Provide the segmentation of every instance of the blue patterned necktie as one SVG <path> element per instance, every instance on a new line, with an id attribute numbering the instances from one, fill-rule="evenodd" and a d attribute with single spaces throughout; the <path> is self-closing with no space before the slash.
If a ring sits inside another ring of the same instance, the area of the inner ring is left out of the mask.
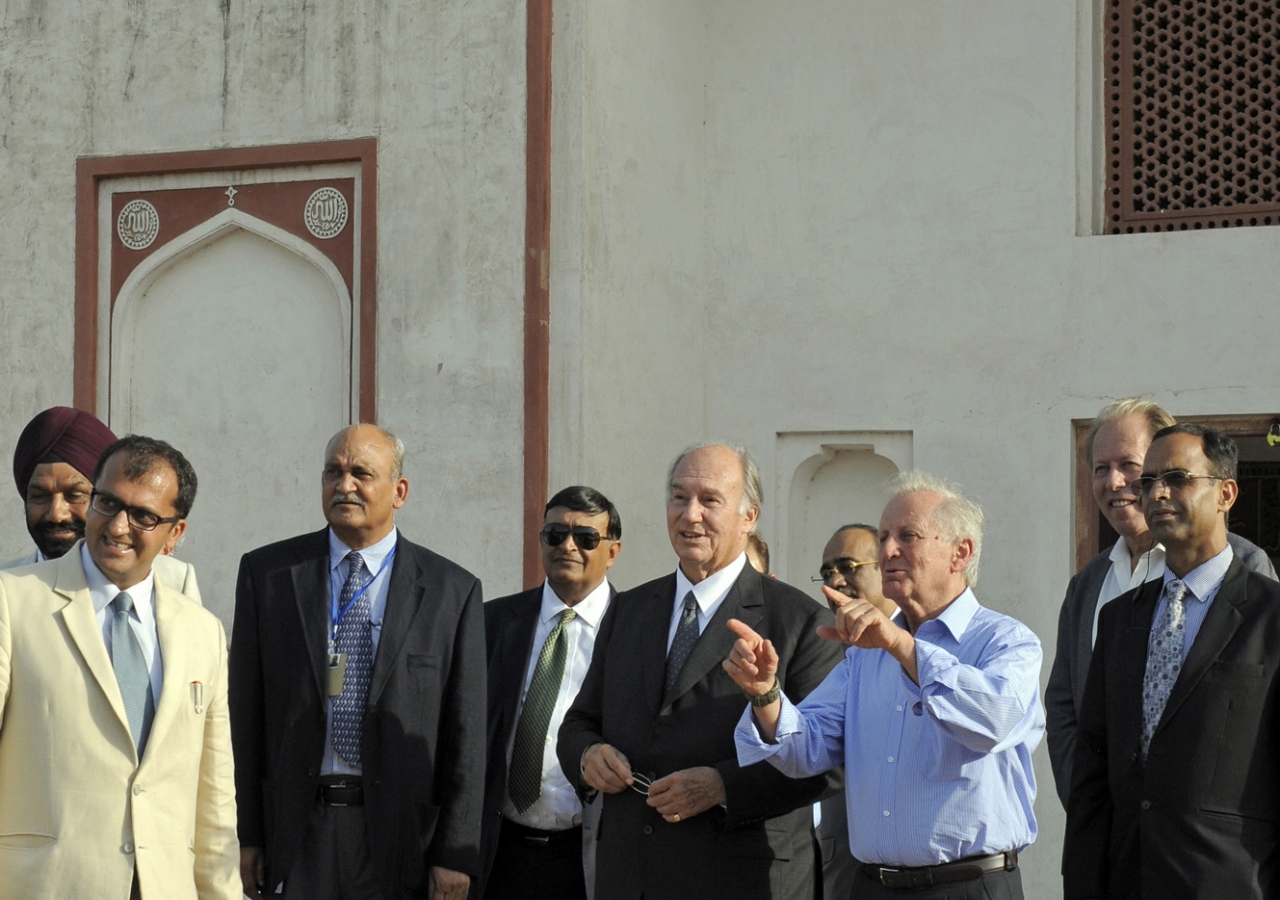
<path id="1" fill-rule="evenodd" d="M 566 625 L 577 615 L 572 609 L 564 609 L 559 616 L 559 620 L 548 635 L 541 649 L 518 722 L 511 757 L 508 792 L 513 804 L 519 812 L 524 813 L 540 796 L 544 757 L 549 722 L 558 697 L 566 663 L 569 639 L 565 632 Z"/>
<path id="2" fill-rule="evenodd" d="M 360 765 L 361 736 L 373 654 L 372 650 L 370 612 L 370 591 L 364 589 L 371 579 L 360 554 L 352 550 L 347 556 L 348 574 L 339 599 L 339 610 L 346 610 L 338 624 L 335 644 L 336 652 L 347 655 L 342 693 L 334 699 L 332 707 L 332 739 L 335 750 L 352 766 Z M 357 594 L 359 599 L 352 603 Z"/>
<path id="3" fill-rule="evenodd" d="M 140 643 L 129 622 L 129 614 L 134 605 L 131 596 L 122 591 L 112 600 L 112 662 L 139 759 L 142 758 L 155 710 L 154 700 L 149 671 Z"/>
<path id="4" fill-rule="evenodd" d="M 680 621 L 668 655 L 664 693 L 664 699 L 670 697 L 681 671 L 699 638 L 697 601 L 693 591 L 689 591 L 684 598 L 684 606 Z"/>
<path id="5" fill-rule="evenodd" d="M 1146 759 L 1151 741 L 1183 662 L 1183 649 L 1186 632 L 1186 617 L 1185 598 L 1188 592 L 1187 584 L 1179 579 L 1168 581 L 1164 588 L 1167 603 L 1154 629 L 1143 684 L 1143 725 L 1141 739 L 1142 756 Z"/>

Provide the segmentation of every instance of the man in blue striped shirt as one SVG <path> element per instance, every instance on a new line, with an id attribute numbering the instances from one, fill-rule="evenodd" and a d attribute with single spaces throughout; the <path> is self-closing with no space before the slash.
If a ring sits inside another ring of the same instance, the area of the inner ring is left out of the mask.
<path id="1" fill-rule="evenodd" d="M 884 594 L 903 610 L 906 629 L 864 600 L 852 600 L 828 589 L 824 593 L 840 607 L 836 627 L 821 630 L 824 637 L 851 645 L 840 665 L 797 707 L 777 691 L 774 676 L 779 660 L 773 645 L 737 620 L 729 624 L 739 638 L 723 667 L 751 701 L 735 733 L 740 765 L 766 760 L 790 776 L 800 777 L 845 764 L 851 852 L 862 864 L 855 897 L 897 897 L 907 888 L 913 900 L 1023 897 L 1016 855 L 1034 840 L 1038 829 L 1032 809 L 1036 788 L 1031 757 L 1045 730 L 1038 685 L 1042 654 L 1038 638 L 1019 621 L 980 606 L 971 588 L 977 580 L 983 521 L 981 509 L 946 481 L 915 472 L 901 475 L 881 518 L 879 559 Z"/>

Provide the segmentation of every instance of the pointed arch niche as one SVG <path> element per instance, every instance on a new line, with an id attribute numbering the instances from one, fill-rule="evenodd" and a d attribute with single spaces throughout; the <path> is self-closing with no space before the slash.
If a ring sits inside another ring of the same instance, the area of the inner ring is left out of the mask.
<path id="1" fill-rule="evenodd" d="M 775 524 L 779 553 L 775 553 L 779 578 L 804 588 L 819 568 L 822 550 L 832 533 L 842 525 L 862 522 L 877 526 L 888 495 L 888 483 L 896 473 L 913 468 L 913 434 L 909 432 L 807 432 L 778 434 L 776 446 L 775 494 L 781 514 Z M 812 594 L 821 596 L 815 584 Z"/>
<path id="2" fill-rule="evenodd" d="M 82 161 L 78 209 L 76 405 L 95 411 L 117 434 L 144 433 L 170 441 L 191 460 L 201 484 L 180 557 L 196 566 L 205 603 L 227 623 L 232 619 L 235 575 L 240 555 L 257 546 L 314 528 L 322 450 L 329 436 L 349 422 L 374 420 L 373 141 L 327 145 Z"/>

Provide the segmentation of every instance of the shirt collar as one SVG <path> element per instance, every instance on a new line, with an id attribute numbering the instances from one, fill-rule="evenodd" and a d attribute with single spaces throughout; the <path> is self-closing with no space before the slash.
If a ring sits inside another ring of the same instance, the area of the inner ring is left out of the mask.
<path id="1" fill-rule="evenodd" d="M 955 640 L 960 640 L 980 607 L 975 595 L 970 588 L 966 587 L 964 591 L 954 600 L 937 616 L 931 620 L 939 623 L 947 629 Z"/>
<path id="2" fill-rule="evenodd" d="M 1131 572 L 1134 568 L 1132 558 L 1124 538 L 1120 537 L 1112 548 L 1109 558 L 1112 563 L 1126 572 Z M 1165 549 L 1161 543 L 1155 542 L 1151 549 L 1139 557 L 1139 566 L 1145 558 L 1149 570 L 1163 563 L 1165 558 Z"/>
<path id="3" fill-rule="evenodd" d="M 114 600 L 122 591 L 103 574 L 91 557 L 86 544 L 81 543 L 80 548 L 80 560 L 96 613 L 100 612 Z M 135 613 L 140 621 L 146 622 L 151 616 L 154 581 L 154 574 L 152 569 L 143 580 L 125 590 L 133 601 Z"/>
<path id="4" fill-rule="evenodd" d="M 398 530 L 394 525 L 390 533 L 374 544 L 359 551 L 367 569 L 373 576 L 379 572 L 387 557 L 394 547 L 398 538 Z M 345 558 L 353 549 L 343 543 L 330 528 L 328 532 L 329 546 L 329 566 L 330 572 L 344 563 Z M 345 568 L 342 573 L 345 578 Z"/>
<path id="5" fill-rule="evenodd" d="M 607 578 L 572 608 L 578 617 L 594 628 L 598 625 L 607 608 L 612 593 Z M 549 582 L 544 580 L 539 621 L 549 622 L 559 616 L 562 611 L 569 608 L 554 591 Z"/>
<path id="6" fill-rule="evenodd" d="M 1229 543 L 1221 552 L 1198 566 L 1181 579 L 1186 585 L 1191 594 L 1198 600 L 1202 600 L 1210 596 L 1223 581 L 1234 555 Z M 1178 578 L 1172 571 L 1166 568 L 1163 585 Z"/>
<path id="7" fill-rule="evenodd" d="M 704 612 L 716 601 L 726 595 L 741 573 L 747 562 L 745 550 L 736 559 L 721 569 L 713 573 L 695 585 L 691 583 L 678 565 L 676 572 L 676 587 L 675 596 L 678 600 L 685 597 L 689 591 L 693 592 L 700 609 Z"/>

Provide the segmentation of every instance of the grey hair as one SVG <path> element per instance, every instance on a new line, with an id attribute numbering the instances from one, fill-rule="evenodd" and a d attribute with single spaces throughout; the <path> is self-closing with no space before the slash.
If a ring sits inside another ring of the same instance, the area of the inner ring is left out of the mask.
<path id="1" fill-rule="evenodd" d="M 976 502 L 964 495 L 959 485 L 933 475 L 915 469 L 897 475 L 891 483 L 892 499 L 911 493 L 933 493 L 942 498 L 933 513 L 933 524 L 941 531 L 943 539 L 955 543 L 967 538 L 973 542 L 973 554 L 963 570 L 968 587 L 976 586 L 978 579 L 984 519 L 983 510 Z"/>
<path id="2" fill-rule="evenodd" d="M 335 433 L 326 446 L 326 458 L 328 458 L 334 443 L 338 438 L 352 428 L 359 427 L 367 427 L 372 428 L 379 432 L 383 438 L 391 455 L 391 463 L 390 476 L 392 481 L 396 481 L 402 477 L 405 452 L 405 445 L 396 435 L 384 428 L 373 423 L 362 422 L 347 426 Z"/>
<path id="3" fill-rule="evenodd" d="M 1093 454 L 1094 442 L 1099 431 L 1106 423 L 1134 416 L 1146 418 L 1150 436 L 1154 436 L 1156 432 L 1175 424 L 1175 419 L 1169 412 L 1155 402 L 1134 397 L 1116 400 L 1101 409 L 1091 424 L 1086 440 L 1088 457 L 1091 467 L 1094 461 Z"/>
<path id="4" fill-rule="evenodd" d="M 743 489 L 739 504 L 739 514 L 744 515 L 753 508 L 758 514 L 763 505 L 763 494 L 758 466 L 749 451 L 743 446 L 713 442 L 688 447 L 675 457 L 669 469 L 667 483 L 668 499 L 676 471 L 685 458 L 693 452 L 714 447 L 724 447 L 736 454 L 742 467 Z"/>

